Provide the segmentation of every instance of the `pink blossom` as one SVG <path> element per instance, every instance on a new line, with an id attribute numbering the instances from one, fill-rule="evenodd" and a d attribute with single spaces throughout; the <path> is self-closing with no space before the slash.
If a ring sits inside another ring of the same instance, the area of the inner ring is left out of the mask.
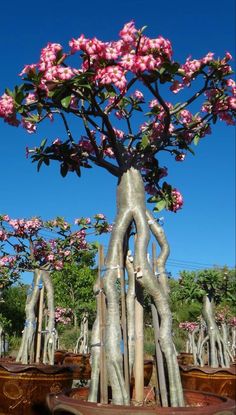
<path id="1" fill-rule="evenodd" d="M 192 122 L 193 116 L 189 111 L 185 109 L 186 110 L 182 110 L 180 113 L 181 118 L 180 121 L 185 124 L 188 124 Z"/>
<path id="2" fill-rule="evenodd" d="M 204 64 L 208 64 L 208 63 L 213 61 L 214 55 L 214 53 L 210 52 L 209 51 L 205 57 L 201 59 L 201 62 Z"/>
<path id="3" fill-rule="evenodd" d="M 236 110 L 236 97 L 228 97 L 227 99 L 227 103 L 230 109 L 232 109 Z"/>
<path id="4" fill-rule="evenodd" d="M 56 74 L 59 79 L 64 80 L 68 80 L 72 78 L 75 74 L 73 69 L 69 67 L 57 67 L 57 72 Z"/>
<path id="5" fill-rule="evenodd" d="M 119 32 L 120 37 L 124 40 L 123 41 L 128 43 L 132 43 L 135 41 L 137 33 L 137 29 L 135 27 L 134 21 L 132 20 L 124 25 L 123 29 Z"/>
<path id="6" fill-rule="evenodd" d="M 186 154 L 182 153 L 178 154 L 177 154 L 175 158 L 175 160 L 179 162 L 180 160 L 181 162 L 185 160 Z"/>
<path id="7" fill-rule="evenodd" d="M 149 106 L 151 108 L 159 107 L 159 103 L 157 99 L 154 99 L 150 101 Z"/>
<path id="8" fill-rule="evenodd" d="M 27 105 L 28 105 L 37 101 L 38 99 L 35 93 L 29 93 L 26 98 L 25 101 Z"/>
<path id="9" fill-rule="evenodd" d="M 26 129 L 29 134 L 35 133 L 36 131 L 36 124 L 26 120 L 23 117 L 21 123 L 24 128 Z"/>
<path id="10" fill-rule="evenodd" d="M 36 64 L 32 64 L 30 65 L 25 65 L 23 69 L 20 73 L 19 76 L 21 76 L 25 74 L 30 74 L 31 72 L 34 73 L 36 72 L 37 65 Z"/>
<path id="11" fill-rule="evenodd" d="M 6 232 L 0 229 L 0 241 L 3 241 L 7 240 L 7 236 Z"/>
<path id="12" fill-rule="evenodd" d="M 52 144 L 57 146 L 62 144 L 62 142 L 60 138 L 56 138 L 53 142 Z"/>
<path id="13" fill-rule="evenodd" d="M 124 137 L 124 132 L 121 130 L 117 129 L 114 127 L 113 126 L 113 131 L 114 131 L 117 138 L 119 139 L 123 139 Z"/>
<path id="14" fill-rule="evenodd" d="M 0 117 L 2 117 L 6 119 L 9 118 L 14 115 L 15 111 L 14 105 L 14 101 L 13 97 L 10 96 L 5 93 L 1 96 L 0 101 Z"/>
<path id="15" fill-rule="evenodd" d="M 172 84 L 170 88 L 170 89 L 173 93 L 177 93 L 184 88 L 184 84 L 180 82 L 177 80 L 175 80 Z"/>
<path id="16" fill-rule="evenodd" d="M 175 188 L 173 188 L 171 193 L 172 195 L 172 203 L 170 208 L 169 206 L 169 210 L 175 212 L 180 209 L 182 208 L 183 204 L 183 198 L 180 192 Z"/>
<path id="17" fill-rule="evenodd" d="M 89 140 L 84 137 L 82 137 L 79 142 L 78 144 L 83 150 L 84 151 L 89 153 L 90 154 L 94 153 L 94 148 L 92 144 Z"/>
<path id="18" fill-rule="evenodd" d="M 136 90 L 133 95 L 134 97 L 135 98 L 141 101 L 144 99 L 144 96 L 142 92 L 138 90 Z"/>

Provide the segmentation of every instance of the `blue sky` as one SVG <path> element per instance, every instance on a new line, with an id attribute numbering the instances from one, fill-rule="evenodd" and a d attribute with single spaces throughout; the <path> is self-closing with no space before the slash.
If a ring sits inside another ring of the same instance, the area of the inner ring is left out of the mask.
<path id="1" fill-rule="evenodd" d="M 20 82 L 18 74 L 26 64 L 37 62 L 41 48 L 49 42 L 58 42 L 66 47 L 69 40 L 84 33 L 86 37 L 96 37 L 105 41 L 117 39 L 119 31 L 127 21 L 134 19 L 137 27 L 148 26 L 146 34 L 151 37 L 156 37 L 161 34 L 172 41 L 175 60 L 184 61 L 190 54 L 194 58 L 200 58 L 210 51 L 215 52 L 216 56 L 222 56 L 227 50 L 235 56 L 235 19 L 234 0 L 225 0 L 224 5 L 218 0 L 201 0 L 194 2 L 184 0 L 163 2 L 156 0 L 121 0 L 114 2 L 103 0 L 86 2 L 72 0 L 68 3 L 55 1 L 40 1 L 35 5 L 30 1 L 19 2 L 15 0 L 7 2 L 3 0 L 1 6 L 0 42 L 2 63 L 0 67 L 0 95 L 4 92 L 4 87 L 11 87 Z M 191 269 L 214 265 L 223 265 L 234 266 L 235 262 L 235 128 L 227 127 L 222 123 L 218 123 L 213 130 L 212 135 L 203 140 L 196 150 L 196 157 L 189 155 L 184 163 L 169 163 L 169 179 L 184 195 L 184 208 L 176 214 L 164 212 L 165 222 L 164 226 L 171 248 L 168 269 L 175 277 L 180 269 Z M 104 171 L 96 169 L 85 171 L 81 179 L 69 174 L 64 180 L 60 177 L 57 165 L 43 169 L 37 174 L 36 166 L 25 158 L 25 146 L 35 146 L 35 137 L 18 128 L 9 127 L 0 119 L 0 150 L 1 154 L 0 171 L 0 212 L 7 213 L 12 217 L 29 217 L 38 215 L 46 219 L 59 215 L 72 222 L 76 217 L 92 215 L 99 212 L 106 214 L 109 220 L 113 221 L 115 214 L 116 179 Z M 51 130 L 48 126 L 37 133 L 37 140 L 53 134 L 60 134 L 61 126 L 56 124 Z M 107 246 L 107 237 L 103 241 Z"/>

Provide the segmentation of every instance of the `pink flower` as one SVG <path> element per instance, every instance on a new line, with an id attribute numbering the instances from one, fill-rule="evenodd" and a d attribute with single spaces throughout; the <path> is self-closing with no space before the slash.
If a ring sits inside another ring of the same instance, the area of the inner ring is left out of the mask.
<path id="1" fill-rule="evenodd" d="M 15 111 L 14 105 L 14 101 L 13 97 L 10 96 L 5 93 L 1 96 L 0 101 L 0 117 L 2 117 L 6 119 L 9 118 L 14 115 Z"/>
<path id="2" fill-rule="evenodd" d="M 26 120 L 23 118 L 22 117 L 22 122 L 21 122 L 23 127 L 26 129 L 29 134 L 35 133 L 36 131 L 36 124 Z"/>
<path id="3" fill-rule="evenodd" d="M 119 32 L 120 37 L 124 40 L 123 41 L 128 43 L 132 43 L 135 41 L 137 33 L 137 29 L 135 28 L 134 21 L 132 20 L 124 25 L 123 29 Z"/>
<path id="4" fill-rule="evenodd" d="M 236 110 L 236 97 L 228 97 L 227 100 L 228 105 L 230 109 L 232 109 Z"/>
<path id="5" fill-rule="evenodd" d="M 180 192 L 175 188 L 174 188 L 171 193 L 172 193 L 172 203 L 170 207 L 169 208 L 170 211 L 177 212 L 177 210 L 181 209 L 183 205 L 183 198 Z"/>
<path id="6" fill-rule="evenodd" d="M 170 89 L 173 93 L 177 93 L 182 89 L 184 88 L 184 84 L 179 82 L 178 80 L 175 80 L 172 84 L 170 88 Z"/>
<path id="7" fill-rule="evenodd" d="M 185 160 L 186 154 L 182 153 L 178 154 L 177 154 L 175 158 L 176 161 L 181 161 L 181 162 Z"/>
<path id="8" fill-rule="evenodd" d="M 135 98 L 141 101 L 144 99 L 144 96 L 142 92 L 138 90 L 136 90 L 133 95 L 134 97 Z"/>
<path id="9" fill-rule="evenodd" d="M 62 80 L 68 80 L 72 78 L 75 74 L 72 68 L 68 67 L 57 67 L 57 73 L 56 73 L 58 78 Z"/>
<path id="10" fill-rule="evenodd" d="M 25 65 L 23 69 L 20 73 L 19 76 L 21 76 L 25 74 L 35 73 L 36 71 L 37 66 L 36 64 L 32 64 L 30 65 Z"/>

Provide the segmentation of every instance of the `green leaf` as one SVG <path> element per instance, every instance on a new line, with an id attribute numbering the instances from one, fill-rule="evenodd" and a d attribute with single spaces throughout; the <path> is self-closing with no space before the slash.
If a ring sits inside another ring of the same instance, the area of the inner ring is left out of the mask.
<path id="1" fill-rule="evenodd" d="M 48 157 L 44 157 L 44 159 L 43 160 L 46 165 L 49 166 L 50 162 L 50 159 Z"/>
<path id="2" fill-rule="evenodd" d="M 71 100 L 71 95 L 70 95 L 66 97 L 61 100 L 61 103 L 64 108 L 68 108 L 70 104 Z"/>
<path id="3" fill-rule="evenodd" d="M 156 203 L 158 199 L 157 198 L 156 196 L 152 196 L 146 200 L 148 201 L 146 202 L 151 203 Z"/>
<path id="4" fill-rule="evenodd" d="M 187 146 L 186 145 L 187 150 L 193 155 L 195 155 L 195 153 L 191 147 Z"/>
<path id="5" fill-rule="evenodd" d="M 160 200 L 155 206 L 153 210 L 158 212 L 162 210 L 166 207 L 166 201 L 164 200 Z"/>
<path id="6" fill-rule="evenodd" d="M 43 158 L 41 158 L 38 163 L 37 168 L 38 173 L 40 169 L 43 162 Z M 35 159 L 34 161 L 36 161 Z"/>
<path id="7" fill-rule="evenodd" d="M 141 146 L 144 150 L 150 143 L 147 135 L 143 135 L 142 138 L 141 142 Z"/>
<path id="8" fill-rule="evenodd" d="M 63 177 L 65 177 L 66 176 L 68 172 L 68 168 L 67 164 L 63 163 L 62 163 L 60 168 L 60 172 L 62 176 Z"/>
<path id="9" fill-rule="evenodd" d="M 40 145 L 41 150 L 43 148 L 44 148 L 47 141 L 46 137 L 45 139 L 43 139 Z"/>
<path id="10" fill-rule="evenodd" d="M 197 146 L 200 140 L 200 136 L 199 135 L 195 135 L 194 140 L 193 141 L 196 146 Z"/>

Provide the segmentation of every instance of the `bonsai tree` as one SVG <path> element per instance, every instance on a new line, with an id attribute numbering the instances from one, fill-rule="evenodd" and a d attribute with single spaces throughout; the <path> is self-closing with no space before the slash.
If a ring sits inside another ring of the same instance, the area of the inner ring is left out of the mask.
<path id="1" fill-rule="evenodd" d="M 7 214 L 0 216 L 0 230 L 2 237 L 2 244 L 0 248 L 0 271 L 2 275 L 9 274 L 19 278 L 22 271 L 33 272 L 33 281 L 28 293 L 25 310 L 26 316 L 25 324 L 23 332 L 22 342 L 17 356 L 16 361 L 26 364 L 36 362 L 39 357 L 35 348 L 35 340 L 37 323 L 36 309 L 42 287 L 44 286 L 46 292 L 48 313 L 46 326 L 44 331 L 45 335 L 44 340 L 43 363 L 54 364 L 54 352 L 56 344 L 55 316 L 54 303 L 54 293 L 52 281 L 50 274 L 52 270 L 58 270 L 62 269 L 64 264 L 79 258 L 81 251 L 92 251 L 96 250 L 96 245 L 86 242 L 86 229 L 93 228 L 98 235 L 109 228 L 105 218 L 102 219 L 96 218 L 94 222 L 81 227 L 77 230 L 73 232 L 71 226 L 62 218 L 58 218 L 48 221 L 43 221 L 39 218 L 25 219 L 11 219 Z M 50 239 L 43 237 L 41 233 L 43 230 L 57 236 Z"/>
<path id="2" fill-rule="evenodd" d="M 203 355 L 207 349 L 208 357 L 208 365 L 214 368 L 220 367 L 230 367 L 233 357 L 229 347 L 227 321 L 232 317 L 229 306 L 220 306 L 220 304 L 228 295 L 232 303 L 233 297 L 233 281 L 225 277 L 227 274 L 224 269 L 215 268 L 196 272 L 187 272 L 185 271 L 181 273 L 179 282 L 181 289 L 179 292 L 182 299 L 186 298 L 194 298 L 202 301 L 202 315 L 203 321 L 200 325 L 203 329 L 205 321 L 205 329 L 198 332 L 198 345 L 195 359 L 197 364 L 203 365 L 204 360 Z M 190 287 L 191 293 L 190 297 L 186 295 Z M 216 308 L 218 306 L 218 312 Z"/>
<path id="3" fill-rule="evenodd" d="M 188 152 L 192 152 L 191 143 L 197 144 L 202 138 L 211 133 L 211 126 L 219 119 L 230 125 L 234 124 L 236 104 L 234 96 L 235 83 L 231 78 L 232 70 L 229 64 L 231 57 L 229 52 L 222 58 L 215 57 L 211 52 L 199 59 L 188 58 L 183 64 L 174 61 L 171 42 L 161 36 L 153 39 L 144 34 L 144 28 L 138 30 L 132 20 L 123 26 L 118 40 L 105 42 L 96 38 L 88 39 L 84 35 L 70 40 L 68 51 L 64 51 L 60 44 L 50 43 L 42 49 L 38 62 L 25 66 L 21 73 L 23 82 L 11 91 L 7 88 L 0 101 L 0 115 L 12 126 L 22 126 L 30 133 L 36 133 L 37 125 L 44 121 L 59 118 L 63 123 L 65 136 L 55 137 L 49 142 L 45 138 L 39 146 L 27 150 L 33 162 L 37 163 L 38 170 L 43 164 L 48 166 L 52 160 L 59 162 L 62 177 L 73 171 L 80 177 L 83 168 L 102 167 L 117 178 L 117 213 L 105 261 L 105 272 L 103 276 L 103 287 L 106 298 L 106 350 L 108 377 L 112 390 L 113 404 L 129 404 L 129 388 L 125 386 L 122 351 L 120 347 L 122 336 L 117 289 L 117 279 L 124 270 L 127 250 L 127 241 L 135 228 L 133 263 L 133 272 L 129 273 L 128 286 L 133 287 L 132 279 L 135 274 L 136 286 L 143 287 L 151 297 L 160 321 L 160 345 L 166 364 L 169 389 L 169 403 L 173 406 L 183 406 L 184 402 L 177 359 L 172 337 L 172 318 L 168 300 L 168 280 L 165 269 L 165 264 L 169 254 L 169 246 L 162 228 L 146 205 L 146 192 L 150 195 L 148 201 L 155 204 L 154 211 L 158 212 L 164 208 L 176 212 L 183 206 L 183 198 L 179 190 L 162 180 L 168 173 L 167 168 L 159 166 L 158 154 L 166 151 L 179 162 L 184 160 Z M 158 269 L 156 276 L 146 256 L 151 232 L 161 248 L 156 263 Z M 98 384 L 97 373 L 99 369 L 97 363 L 93 368 L 93 386 Z M 90 395 L 92 401 L 97 399 L 96 385 Z M 75 129 L 70 124 L 72 118 L 79 122 Z M 182 100 L 175 95 L 183 90 Z M 133 337 L 128 334 L 130 342 Z"/>

